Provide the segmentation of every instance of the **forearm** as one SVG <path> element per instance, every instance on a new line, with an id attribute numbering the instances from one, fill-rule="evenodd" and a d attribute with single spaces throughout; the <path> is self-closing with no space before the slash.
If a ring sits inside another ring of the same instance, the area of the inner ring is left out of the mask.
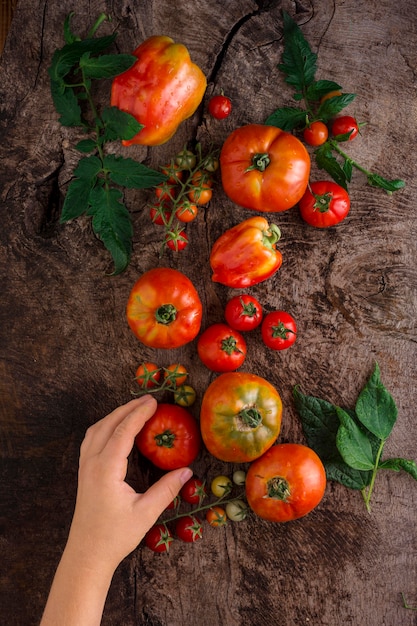
<path id="1" fill-rule="evenodd" d="M 113 572 L 93 565 L 75 548 L 69 543 L 65 549 L 55 575 L 40 626 L 100 626 L 104 605 L 112 578 Z"/>

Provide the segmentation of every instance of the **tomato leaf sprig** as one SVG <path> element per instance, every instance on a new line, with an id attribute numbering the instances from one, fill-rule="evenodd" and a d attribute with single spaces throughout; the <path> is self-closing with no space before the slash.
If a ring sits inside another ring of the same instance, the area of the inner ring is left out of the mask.
<path id="1" fill-rule="evenodd" d="M 319 398 L 302 394 L 299 389 L 295 388 L 293 394 L 296 408 L 300 416 L 304 433 L 309 446 L 319 455 L 325 467 L 328 479 L 336 481 L 349 488 L 361 490 L 367 510 L 370 512 L 370 503 L 377 473 L 381 469 L 397 471 L 403 470 L 417 480 L 417 465 L 415 461 L 401 458 L 393 458 L 382 460 L 383 449 L 396 421 L 398 412 L 395 402 L 381 381 L 379 367 L 377 363 L 374 371 L 359 395 L 354 410 L 344 409 Z"/>
<path id="2" fill-rule="evenodd" d="M 49 70 L 51 93 L 55 107 L 60 116 L 59 121 L 64 126 L 82 128 L 89 137 L 78 142 L 75 147 L 79 152 L 90 155 L 80 159 L 68 188 L 60 218 L 63 223 L 85 214 L 92 218 L 93 231 L 111 254 L 114 264 L 114 275 L 122 272 L 130 262 L 133 230 L 129 211 L 123 203 L 123 194 L 120 187 L 141 189 L 154 186 L 166 180 L 165 175 L 131 159 L 105 153 L 105 143 L 121 139 L 130 139 L 143 128 L 134 117 L 114 107 L 103 107 L 100 111 L 92 96 L 92 80 L 112 78 L 130 68 L 137 59 L 133 55 L 119 54 L 102 54 L 115 40 L 117 33 L 102 37 L 94 37 L 99 25 L 109 17 L 102 13 L 84 40 L 72 33 L 70 23 L 73 12 L 65 20 L 64 29 L 65 46 L 55 51 Z M 84 105 L 88 105 L 89 116 L 83 112 Z"/>
<path id="3" fill-rule="evenodd" d="M 340 92 L 342 88 L 337 82 L 326 80 L 316 80 L 317 62 L 317 54 L 313 53 L 301 30 L 293 19 L 283 10 L 284 49 L 281 62 L 278 67 L 285 75 L 285 82 L 295 88 L 294 100 L 298 102 L 303 101 L 304 106 L 278 108 L 265 120 L 265 124 L 279 127 L 284 131 L 303 130 L 316 121 L 327 123 L 352 102 L 357 94 Z M 314 151 L 317 166 L 327 172 L 335 182 L 347 190 L 347 184 L 351 182 L 352 174 L 354 168 L 366 175 L 369 185 L 383 189 L 389 194 L 405 186 L 405 182 L 399 179 L 389 180 L 364 168 L 341 149 L 339 144 L 349 140 L 349 134 L 332 137 Z"/>

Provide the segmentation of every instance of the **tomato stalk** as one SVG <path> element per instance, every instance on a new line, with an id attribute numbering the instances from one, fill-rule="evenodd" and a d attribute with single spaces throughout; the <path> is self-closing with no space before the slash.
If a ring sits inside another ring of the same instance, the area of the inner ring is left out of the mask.
<path id="1" fill-rule="evenodd" d="M 171 304 L 164 304 L 157 309 L 155 313 L 155 317 L 156 321 L 162 324 L 167 325 L 175 321 L 177 313 L 175 306 Z"/>
<path id="2" fill-rule="evenodd" d="M 385 443 L 385 440 L 381 440 L 376 456 L 374 467 L 372 473 L 371 480 L 368 487 L 364 487 L 361 491 L 368 513 L 372 512 L 371 511 L 370 502 L 375 482 L 379 464 Z"/>
<path id="3" fill-rule="evenodd" d="M 235 338 L 231 336 L 229 336 L 221 341 L 221 347 L 222 351 L 226 352 L 229 356 L 236 352 L 239 353 L 243 354 L 243 351 L 237 347 L 237 342 Z"/>
<path id="4" fill-rule="evenodd" d="M 267 489 L 267 495 L 263 497 L 268 497 L 286 502 L 290 498 L 291 493 L 288 481 L 284 478 L 280 476 L 275 476 L 269 480 L 266 485 Z"/>
<path id="5" fill-rule="evenodd" d="M 167 430 L 160 434 L 156 435 L 154 439 L 155 439 L 156 445 L 162 447 L 171 448 L 174 446 L 174 442 L 176 437 L 174 433 L 171 430 L 167 429 Z"/>
<path id="6" fill-rule="evenodd" d="M 220 503 L 225 504 L 236 501 L 244 499 L 244 491 L 240 494 L 232 498 L 225 499 L 226 494 L 220 497 L 215 501 L 206 505 L 202 505 L 192 510 L 191 512 L 189 511 L 183 513 L 179 513 L 172 517 L 163 520 L 163 524 L 167 524 L 180 518 L 186 517 L 190 515 L 190 514 L 194 515 L 200 512 L 208 510 Z"/>
<path id="7" fill-rule="evenodd" d="M 269 248 L 273 248 L 274 244 L 278 242 L 281 236 L 281 232 L 278 226 L 274 223 L 270 223 L 267 231 L 263 231 L 263 236 L 262 241 L 263 245 Z"/>
<path id="8" fill-rule="evenodd" d="M 288 334 L 296 334 L 292 329 L 285 327 L 284 323 L 282 322 L 281 322 L 277 325 L 272 327 L 272 337 L 275 338 L 279 337 L 280 338 L 284 340 L 287 339 Z"/>
<path id="9" fill-rule="evenodd" d="M 262 421 L 262 417 L 260 413 L 255 406 L 254 407 L 246 408 L 239 412 L 238 416 L 243 423 L 247 426 L 253 428 L 257 428 Z"/>
<path id="10" fill-rule="evenodd" d="M 256 153 L 252 158 L 252 165 L 245 169 L 245 172 L 249 172 L 255 170 L 262 172 L 264 172 L 270 163 L 270 158 L 268 153 Z"/>

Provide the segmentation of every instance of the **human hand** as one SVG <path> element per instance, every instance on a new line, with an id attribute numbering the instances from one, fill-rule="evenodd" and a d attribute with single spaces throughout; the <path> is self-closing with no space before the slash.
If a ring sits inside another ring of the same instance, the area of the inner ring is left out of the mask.
<path id="1" fill-rule="evenodd" d="M 78 491 L 75 510 L 68 541 L 67 549 L 74 551 L 84 559 L 90 568 L 114 572 L 117 566 L 138 544 L 163 511 L 172 501 L 182 486 L 192 476 L 192 472 L 188 467 L 172 471 L 166 474 L 143 494 L 136 493 L 125 481 L 127 469 L 127 458 L 133 446 L 135 437 L 145 423 L 155 412 L 157 404 L 153 396 L 147 395 L 131 401 L 117 409 L 88 429 L 80 451 Z"/>

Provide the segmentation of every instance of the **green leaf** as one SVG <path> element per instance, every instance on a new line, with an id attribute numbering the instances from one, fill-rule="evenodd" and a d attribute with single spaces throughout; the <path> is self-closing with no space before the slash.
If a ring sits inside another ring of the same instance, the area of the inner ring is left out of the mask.
<path id="1" fill-rule="evenodd" d="M 296 88 L 298 92 L 304 96 L 310 84 L 314 81 L 316 69 L 317 55 L 311 51 L 310 46 L 295 21 L 291 18 L 287 12 L 283 11 L 284 41 L 284 50 L 282 56 L 282 63 L 278 65 L 279 69 L 285 73 L 286 77 L 285 81 Z"/>
<path id="2" fill-rule="evenodd" d="M 97 156 L 93 155 L 91 156 L 80 159 L 77 166 L 74 171 L 74 175 L 79 178 L 85 179 L 89 181 L 94 181 L 97 176 L 102 170 L 102 162 Z"/>
<path id="3" fill-rule="evenodd" d="M 91 190 L 90 199 L 90 208 L 88 213 L 93 216 L 92 223 L 93 230 L 103 243 L 112 256 L 114 264 L 114 274 L 119 274 L 126 268 L 131 258 L 133 229 L 129 212 L 121 201 L 122 197 L 121 191 L 113 188 L 107 189 L 101 186 L 97 186 Z"/>
<path id="4" fill-rule="evenodd" d="M 69 184 L 62 210 L 60 221 L 63 223 L 80 216 L 88 210 L 90 193 L 95 181 L 86 179 L 77 178 Z"/>
<path id="5" fill-rule="evenodd" d="M 301 125 L 305 126 L 306 122 L 307 112 L 303 109 L 287 107 L 277 109 L 265 120 L 265 124 L 268 125 L 277 127 L 285 131 L 291 131 Z"/>
<path id="6" fill-rule="evenodd" d="M 88 153 L 94 151 L 97 147 L 97 146 L 96 142 L 92 139 L 86 139 L 78 142 L 75 147 L 77 150 L 83 153 Z"/>
<path id="7" fill-rule="evenodd" d="M 349 159 L 345 159 L 342 168 L 347 182 L 351 182 L 352 177 L 353 169 L 352 161 Z"/>
<path id="8" fill-rule="evenodd" d="M 85 77 L 93 79 L 103 79 L 115 77 L 127 70 L 138 60 L 135 56 L 126 54 L 110 55 L 103 55 L 91 58 L 89 53 L 85 53 L 80 60 L 80 67 L 82 68 Z"/>
<path id="9" fill-rule="evenodd" d="M 71 26 L 70 22 L 75 13 L 74 12 L 70 12 L 67 16 L 64 22 L 64 39 L 66 44 L 70 44 L 76 41 L 79 41 L 80 39 L 72 33 Z"/>
<path id="10" fill-rule="evenodd" d="M 317 113 L 317 117 L 325 122 L 329 121 L 345 108 L 356 98 L 356 94 L 347 93 L 339 96 L 335 96 L 323 102 L 318 109 Z"/>
<path id="11" fill-rule="evenodd" d="M 392 397 L 382 383 L 380 377 L 380 371 L 377 363 L 372 375 L 358 397 L 355 408 L 356 414 L 361 423 L 372 433 L 382 440 L 386 440 L 390 434 L 397 418 L 398 410 Z"/>
<path id="12" fill-rule="evenodd" d="M 417 481 L 417 463 L 413 460 L 408 460 L 401 458 L 391 458 L 383 461 L 379 464 L 378 469 L 387 469 L 397 471 L 403 470 L 410 474 Z"/>
<path id="13" fill-rule="evenodd" d="M 338 91 L 343 88 L 337 83 L 333 81 L 325 80 L 319 80 L 312 83 L 308 88 L 306 94 L 306 98 L 310 101 L 316 102 L 320 100 L 324 96 L 329 93 L 333 91 Z"/>
<path id="14" fill-rule="evenodd" d="M 85 53 L 98 54 L 110 46 L 115 40 L 117 33 L 108 36 L 97 38 L 87 39 L 80 41 L 74 41 L 55 51 L 53 56 L 51 65 L 48 70 L 48 72 L 52 80 L 61 80 L 68 75 L 75 65 L 78 65 L 81 58 Z"/>
<path id="15" fill-rule="evenodd" d="M 325 143 L 314 152 L 317 166 L 329 173 L 335 182 L 347 190 L 347 177 L 342 167 L 332 153 L 328 143 Z"/>
<path id="16" fill-rule="evenodd" d="M 76 126 L 82 126 L 84 125 L 82 120 L 81 113 L 77 98 L 72 88 L 65 87 L 65 84 L 61 81 L 51 80 L 51 93 L 55 108 L 60 115 L 59 121 L 61 125 L 69 127 Z"/>
<path id="17" fill-rule="evenodd" d="M 103 109 L 101 117 L 105 126 L 104 141 L 114 141 L 120 139 L 130 140 L 145 127 L 130 114 L 125 112 L 114 106 L 112 107 L 107 107 Z"/>
<path id="18" fill-rule="evenodd" d="M 376 174 L 370 173 L 368 176 L 368 183 L 372 186 L 381 188 L 390 193 L 405 187 L 405 182 L 400 179 L 388 180 Z"/>
<path id="19" fill-rule="evenodd" d="M 326 474 L 328 480 L 337 482 L 351 489 L 362 490 L 370 484 L 372 472 L 368 471 L 362 471 L 354 469 L 349 466 L 342 460 L 339 462 L 333 462 L 329 461 L 324 463 Z"/>
<path id="20" fill-rule="evenodd" d="M 111 155 L 105 157 L 103 163 L 105 169 L 107 170 L 112 181 L 117 184 L 124 187 L 141 189 L 155 186 L 167 179 L 166 175 L 150 168 L 129 158 L 125 158 L 120 156 Z"/>
<path id="21" fill-rule="evenodd" d="M 350 416 L 349 414 L 339 407 L 336 410 L 340 423 L 336 438 L 337 447 L 344 461 L 352 468 L 363 471 L 371 470 L 374 468 L 373 453 L 369 439 L 366 435 Z"/>

